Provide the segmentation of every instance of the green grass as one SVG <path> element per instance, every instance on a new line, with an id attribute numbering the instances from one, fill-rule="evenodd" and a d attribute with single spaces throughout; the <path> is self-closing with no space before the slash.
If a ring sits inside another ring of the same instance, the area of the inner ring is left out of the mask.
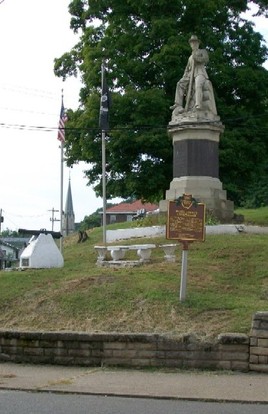
<path id="1" fill-rule="evenodd" d="M 235 210 L 236 214 L 242 214 L 244 217 L 246 225 L 247 224 L 251 224 L 264 226 L 268 226 L 268 207 L 260 207 L 262 208 L 254 209 L 239 209 Z"/>
<path id="2" fill-rule="evenodd" d="M 118 268 L 96 267 L 97 255 L 93 246 L 102 243 L 102 229 L 98 228 L 88 233 L 90 238 L 84 243 L 77 244 L 78 236 L 74 235 L 65 239 L 63 249 L 65 264 L 62 269 L 42 269 L 22 271 L 0 272 L 0 317 L 1 329 L 44 330 L 71 330 L 93 332 L 138 332 L 165 333 L 171 335 L 179 335 L 191 332 L 203 337 L 214 337 L 220 333 L 229 332 L 249 333 L 253 312 L 268 310 L 268 237 L 264 235 L 256 235 L 241 233 L 234 235 L 215 235 L 207 236 L 206 241 L 191 244 L 188 256 L 187 290 L 186 301 L 180 304 L 179 298 L 181 261 L 181 246 L 177 247 L 175 264 L 164 262 L 164 255 L 160 248 L 153 250 L 151 263 L 132 268 Z M 145 239 L 138 239 L 138 243 L 152 243 L 161 244 L 168 241 L 163 237 Z M 125 240 L 119 244 L 137 243 L 137 240 Z"/>

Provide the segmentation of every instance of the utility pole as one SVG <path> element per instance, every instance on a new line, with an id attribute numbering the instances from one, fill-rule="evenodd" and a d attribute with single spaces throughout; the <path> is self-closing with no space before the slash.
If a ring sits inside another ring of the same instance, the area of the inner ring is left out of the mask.
<path id="1" fill-rule="evenodd" d="M 47 210 L 53 213 L 52 214 L 52 218 L 51 216 L 50 220 L 52 223 L 52 232 L 54 229 L 54 222 L 59 221 L 61 220 L 55 218 L 54 215 L 55 212 L 59 212 L 59 210 L 55 210 L 54 207 L 50 210 Z"/>
<path id="2" fill-rule="evenodd" d="M 4 220 L 4 217 L 2 215 L 2 209 L 0 209 L 0 234 L 1 232 L 1 225 Z"/>

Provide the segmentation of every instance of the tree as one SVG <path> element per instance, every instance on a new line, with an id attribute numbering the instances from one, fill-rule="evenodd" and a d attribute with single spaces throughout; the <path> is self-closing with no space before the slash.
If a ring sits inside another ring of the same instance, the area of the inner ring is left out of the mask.
<path id="1" fill-rule="evenodd" d="M 16 238 L 20 237 L 20 234 L 18 232 L 7 228 L 7 229 L 1 232 L 1 236 L 5 238 L 6 236 L 6 238 L 9 237 Z"/>
<path id="2" fill-rule="evenodd" d="M 80 41 L 72 50 L 55 60 L 55 75 L 64 78 L 81 74 L 83 86 L 80 92 L 80 107 L 75 111 L 69 111 L 66 138 L 66 150 L 67 164 L 71 165 L 81 160 L 90 163 L 86 174 L 90 184 L 94 186 L 97 195 L 101 194 L 102 185 L 101 180 L 102 165 L 101 160 L 101 135 L 98 126 L 100 95 L 100 69 L 102 60 L 106 59 L 108 83 L 112 92 L 112 106 L 110 110 L 110 131 L 106 142 L 107 158 L 107 197 L 134 197 L 156 202 L 162 198 L 172 179 L 172 144 L 167 132 L 167 125 L 171 117 L 170 107 L 173 103 L 176 83 L 182 76 L 189 54 L 188 38 L 195 33 L 202 41 L 201 47 L 206 47 L 210 53 L 209 76 L 214 86 L 218 111 L 225 126 L 225 131 L 220 144 L 220 177 L 229 193 L 229 197 L 239 205 L 247 198 L 245 187 L 255 183 L 263 172 L 268 153 L 265 115 L 267 110 L 268 73 L 262 66 L 268 54 L 261 35 L 254 31 L 253 23 L 242 18 L 241 13 L 246 11 L 250 2 L 243 0 L 198 0 L 198 11 L 196 0 L 89 0 L 73 0 L 68 7 L 71 15 L 71 28 L 80 35 Z M 259 8 L 259 14 L 268 13 L 267 0 L 253 1 Z"/>
<path id="3" fill-rule="evenodd" d="M 102 211 L 101 207 L 100 209 L 96 210 L 97 211 L 88 216 L 85 216 L 83 220 L 80 224 L 79 229 L 83 231 L 86 231 L 87 229 L 91 229 L 95 227 L 100 227 L 101 225 L 101 216 L 100 212 Z"/>
<path id="4" fill-rule="evenodd" d="M 101 226 L 102 218 L 102 208 L 98 208 L 95 212 L 88 216 L 85 216 L 83 220 L 80 224 L 79 226 L 79 230 L 84 231 L 91 229 L 95 227 L 99 227 Z M 109 208 L 116 204 L 108 203 L 107 203 L 106 207 Z"/>

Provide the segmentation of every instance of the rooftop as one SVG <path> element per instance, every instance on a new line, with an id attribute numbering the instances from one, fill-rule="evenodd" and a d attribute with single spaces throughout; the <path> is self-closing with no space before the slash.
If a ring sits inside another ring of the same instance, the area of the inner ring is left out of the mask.
<path id="1" fill-rule="evenodd" d="M 117 213 L 135 214 L 138 210 L 145 209 L 147 213 L 148 212 L 158 209 L 158 205 L 157 204 L 149 203 L 144 203 L 143 204 L 141 200 L 137 200 L 130 203 L 123 202 L 117 205 L 111 207 L 106 210 L 106 213 L 110 214 Z"/>

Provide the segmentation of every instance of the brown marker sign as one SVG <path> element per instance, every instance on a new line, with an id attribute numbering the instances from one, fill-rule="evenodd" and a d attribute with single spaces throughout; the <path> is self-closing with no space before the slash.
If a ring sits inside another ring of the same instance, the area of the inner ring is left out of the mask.
<path id="1" fill-rule="evenodd" d="M 175 239 L 181 241 L 204 241 L 205 237 L 205 205 L 201 203 L 197 203 L 195 199 L 189 194 L 185 194 L 174 201 L 169 201 L 168 212 L 168 217 L 166 231 L 166 239 Z"/>

